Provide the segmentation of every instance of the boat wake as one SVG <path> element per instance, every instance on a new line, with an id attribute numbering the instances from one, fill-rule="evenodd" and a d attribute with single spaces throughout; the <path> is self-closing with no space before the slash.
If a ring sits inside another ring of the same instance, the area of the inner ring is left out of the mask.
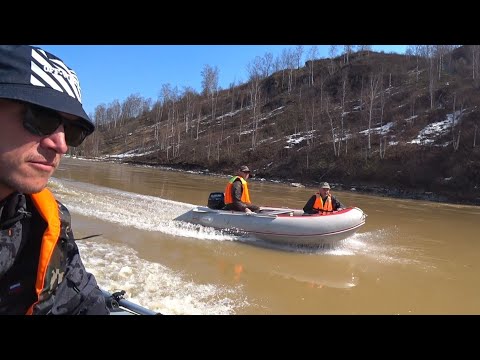
<path id="1" fill-rule="evenodd" d="M 142 230 L 157 232 L 178 237 L 194 238 L 205 240 L 231 241 L 237 240 L 238 236 L 229 232 L 216 230 L 212 228 L 172 220 L 190 209 L 195 205 L 165 199 L 118 190 L 80 182 L 52 178 L 49 183 L 49 187 L 68 208 L 71 212 L 127 227 L 132 227 Z"/>
<path id="2" fill-rule="evenodd" d="M 89 239 L 77 241 L 82 258 L 88 271 L 93 273 L 102 289 L 112 293 L 122 290 L 126 291 L 125 299 L 156 312 L 164 314 L 235 314 L 245 307 L 251 306 L 244 294 L 241 283 L 225 286 L 207 283 L 199 283 L 182 271 L 176 271 L 159 263 L 146 260 L 132 247 L 133 240 L 128 240 L 132 232 L 121 229 L 129 227 L 181 237 L 219 241 L 231 241 L 237 239 L 233 235 L 200 226 L 172 221 L 174 217 L 192 207 L 192 205 L 149 196 L 141 195 L 84 183 L 53 179 L 49 183 L 49 187 L 69 209 L 71 213 L 93 218 L 87 224 L 94 222 L 97 227 L 112 235 L 99 235 Z M 81 238 L 86 229 L 76 226 L 75 233 Z M 121 239 L 128 244 L 119 243 L 117 239 Z M 77 218 L 76 222 L 81 224 L 81 218 Z M 120 226 L 111 226 L 112 223 Z"/>
<path id="3" fill-rule="evenodd" d="M 398 228 L 394 227 L 381 229 L 373 231 L 361 233 L 357 233 L 345 240 L 340 248 L 333 250 L 332 255 L 354 255 L 357 257 L 364 257 L 377 263 L 385 265 L 403 265 L 416 266 L 425 271 L 433 270 L 436 268 L 429 259 L 427 255 L 420 248 L 413 246 L 402 246 L 396 245 L 399 243 L 398 238 L 403 236 Z"/>
<path id="4" fill-rule="evenodd" d="M 225 315 L 237 313 L 243 307 L 249 306 L 249 302 L 242 294 L 241 285 L 223 286 L 208 284 L 198 284 L 191 280 L 183 273 L 174 271 L 163 265 L 145 260 L 139 257 L 136 251 L 127 246 L 108 243 L 108 239 L 101 239 L 101 242 L 91 240 L 77 241 L 78 246 L 87 269 L 94 274 L 101 287 L 111 293 L 121 290 L 126 290 L 125 299 L 156 312 L 168 315 L 179 314 L 202 315 L 212 314 Z"/>

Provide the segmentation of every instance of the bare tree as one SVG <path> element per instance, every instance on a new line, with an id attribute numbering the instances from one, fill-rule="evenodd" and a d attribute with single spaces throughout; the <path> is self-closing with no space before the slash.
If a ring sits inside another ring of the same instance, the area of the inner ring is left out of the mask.
<path id="1" fill-rule="evenodd" d="M 380 89 L 379 88 L 380 96 L 380 125 L 381 129 L 383 127 L 384 111 L 387 98 L 388 94 L 387 92 L 391 87 L 391 81 L 389 79 L 389 85 L 388 90 L 384 88 L 383 74 L 380 74 L 380 85 L 379 83 Z M 382 130 L 380 138 L 379 153 L 381 159 L 384 159 L 385 157 L 387 141 L 386 137 L 383 132 L 383 130 Z M 389 78 L 391 79 L 391 73 Z"/>
<path id="2" fill-rule="evenodd" d="M 421 45 L 409 45 L 406 50 L 406 54 L 415 56 L 416 60 L 416 82 L 418 82 L 419 78 L 419 62 L 421 54 Z"/>
<path id="3" fill-rule="evenodd" d="M 473 148 L 477 147 L 476 146 L 476 141 L 478 126 L 476 123 L 474 126 L 474 133 L 473 144 Z"/>
<path id="4" fill-rule="evenodd" d="M 176 129 L 178 129 L 179 114 L 178 113 L 177 104 L 179 100 L 179 91 L 176 85 L 175 87 L 171 88 L 169 93 L 167 95 L 168 97 L 166 102 L 167 110 L 167 119 L 166 130 L 164 134 L 164 142 L 163 144 L 166 151 L 167 160 L 170 159 L 170 150 L 172 150 L 172 157 L 176 157 L 176 142 Z"/>
<path id="5" fill-rule="evenodd" d="M 478 78 L 479 77 L 480 61 L 480 45 L 471 45 L 472 55 L 472 79 L 474 80 Z"/>
<path id="6" fill-rule="evenodd" d="M 315 103 L 315 98 L 312 98 L 311 107 L 310 127 L 311 135 L 312 136 L 307 139 L 307 144 L 309 145 L 313 145 L 314 143 L 315 135 L 314 137 L 315 127 L 315 117 L 316 113 L 315 108 L 316 108 Z"/>
<path id="7" fill-rule="evenodd" d="M 203 93 L 209 97 L 211 102 L 211 122 L 209 139 L 208 154 L 208 160 L 210 157 L 211 135 L 213 131 L 213 126 L 215 123 L 216 113 L 216 102 L 218 94 L 218 87 L 219 71 L 217 66 L 214 68 L 209 65 L 205 65 L 201 73 L 202 79 L 202 85 Z"/>
<path id="8" fill-rule="evenodd" d="M 160 99 L 154 104 L 153 108 L 154 124 L 154 134 L 155 142 L 157 146 L 160 144 L 160 124 L 163 112 L 163 108 L 164 108 Z"/>
<path id="9" fill-rule="evenodd" d="M 122 119 L 125 120 L 131 118 L 135 118 L 139 116 L 144 108 L 144 106 L 145 100 L 137 93 L 138 94 L 133 94 L 127 97 L 122 104 Z"/>
<path id="10" fill-rule="evenodd" d="M 192 87 L 188 86 L 183 88 L 182 100 L 184 101 L 185 105 L 184 111 L 184 115 L 185 133 L 187 134 L 189 133 L 190 125 L 191 121 L 193 121 L 194 113 L 194 100 L 197 94 L 195 90 Z"/>
<path id="11" fill-rule="evenodd" d="M 435 45 L 433 48 L 433 53 L 434 53 L 437 60 L 438 80 L 440 81 L 441 80 L 441 76 L 444 66 L 444 61 L 445 57 L 451 50 L 451 46 L 449 45 Z"/>
<path id="12" fill-rule="evenodd" d="M 364 76 L 362 73 L 361 78 L 361 86 L 359 100 L 359 111 L 361 112 L 364 108 Z"/>
<path id="13" fill-rule="evenodd" d="M 273 54 L 270 52 L 266 52 L 262 60 L 262 77 L 267 77 L 270 75 L 273 68 Z"/>
<path id="14" fill-rule="evenodd" d="M 94 112 L 94 120 L 97 126 L 101 125 L 106 126 L 107 126 L 107 109 L 105 104 L 101 104 L 97 106 L 96 105 Z"/>
<path id="15" fill-rule="evenodd" d="M 213 67 L 207 64 L 205 64 L 201 73 L 202 79 L 201 83 L 203 94 L 209 97 L 217 91 L 218 85 L 219 74 L 219 70 L 217 66 Z"/>
<path id="16" fill-rule="evenodd" d="M 453 148 L 455 152 L 458 150 L 460 141 L 460 137 L 461 129 L 459 129 L 457 134 L 455 133 L 456 119 L 457 121 L 456 110 L 456 94 L 454 94 L 453 101 L 452 126 L 451 124 L 452 140 L 452 142 Z M 460 117 L 463 110 L 462 108 L 460 111 Z"/>
<path id="17" fill-rule="evenodd" d="M 324 86 L 327 77 L 322 73 L 321 72 L 319 84 L 320 86 L 320 116 L 322 115 L 323 109 L 323 102 Z"/>
<path id="18" fill-rule="evenodd" d="M 258 56 L 254 60 L 247 65 L 247 69 L 249 76 L 250 81 L 249 86 L 249 90 L 252 109 L 252 149 L 256 149 L 257 139 L 257 135 L 259 116 L 259 108 L 261 95 L 260 91 L 261 71 L 261 60 Z"/>
<path id="19" fill-rule="evenodd" d="M 107 107 L 107 121 L 114 124 L 114 128 L 116 128 L 118 124 L 119 125 L 122 114 L 122 108 L 120 104 L 119 100 L 113 100 Z"/>
<path id="20" fill-rule="evenodd" d="M 435 97 L 434 99 L 435 92 L 436 78 L 437 78 L 435 70 L 435 54 L 433 45 L 418 45 L 415 49 L 417 52 L 418 56 L 424 60 L 428 69 L 428 84 L 430 99 L 430 109 L 434 110 L 435 102 Z"/>
<path id="21" fill-rule="evenodd" d="M 347 94 L 348 76 L 348 71 L 343 74 L 342 81 L 342 88 L 341 109 L 341 114 L 340 118 L 341 122 L 340 133 L 340 139 L 338 152 L 340 153 L 340 149 L 342 142 L 343 141 L 344 141 L 346 146 L 346 140 L 347 142 L 345 131 L 344 120 L 346 113 L 346 109 L 345 107 Z"/>
<path id="22" fill-rule="evenodd" d="M 433 110 L 434 108 L 435 101 L 434 97 L 435 91 L 435 80 L 436 78 L 434 72 L 434 61 L 433 50 L 433 46 L 427 45 L 425 49 L 426 53 L 426 56 L 429 62 L 429 73 L 428 71 L 429 79 L 429 85 L 430 105 L 430 109 Z"/>
<path id="23" fill-rule="evenodd" d="M 375 101 L 378 93 L 379 86 L 379 82 L 381 77 L 379 74 L 374 76 L 373 72 L 370 76 L 368 99 L 369 110 L 368 117 L 368 125 L 367 134 L 368 138 L 367 151 L 367 156 L 370 156 L 371 152 L 371 130 L 373 118 L 373 113 Z"/>
<path id="24" fill-rule="evenodd" d="M 311 47 L 308 53 L 309 63 L 309 85 L 312 86 L 314 85 L 314 61 L 317 57 L 318 49 L 316 45 Z"/>
<path id="25" fill-rule="evenodd" d="M 363 51 L 367 52 L 367 57 L 369 54 L 372 50 L 372 46 L 370 45 L 357 45 L 357 50 L 359 51 Z"/>
<path id="26" fill-rule="evenodd" d="M 293 84 L 293 73 L 295 65 L 295 54 L 292 49 L 284 49 L 282 52 L 282 65 L 284 69 L 288 69 L 288 95 L 291 92 Z M 284 71 L 282 74 L 282 86 L 283 88 L 284 75 Z"/>
<path id="27" fill-rule="evenodd" d="M 336 146 L 337 140 L 336 129 L 334 124 L 334 120 L 329 109 L 330 105 L 331 102 L 329 97 L 327 97 L 325 101 L 326 103 L 325 109 L 330 122 L 331 131 L 332 137 L 332 142 L 334 153 L 334 154 L 337 158 L 339 155 L 339 151 L 337 148 L 337 144 Z"/>
<path id="28" fill-rule="evenodd" d="M 204 94 L 210 98 L 211 104 L 211 115 L 212 123 L 215 119 L 215 112 L 216 98 L 218 94 L 219 71 L 217 66 L 214 68 L 209 65 L 205 65 L 201 73 L 202 79 L 202 89 Z"/>
<path id="29" fill-rule="evenodd" d="M 329 49 L 329 53 L 330 61 L 328 69 L 329 70 L 329 74 L 332 75 L 335 71 L 335 59 L 337 52 L 337 46 L 335 45 L 331 45 Z"/>
<path id="30" fill-rule="evenodd" d="M 197 118 L 196 127 L 196 136 L 195 140 L 198 141 L 199 135 L 199 128 L 201 117 L 201 109 L 199 109 Z"/>
<path id="31" fill-rule="evenodd" d="M 160 149 L 163 150 L 166 148 L 166 141 L 168 128 L 168 124 L 166 125 L 166 129 L 163 140 L 161 138 L 161 130 L 160 132 L 161 127 L 160 123 L 161 123 L 163 116 L 164 109 L 167 109 L 168 103 L 172 97 L 173 91 L 172 87 L 170 83 L 165 83 L 167 84 L 162 84 L 158 100 L 159 105 L 155 114 L 155 137 L 157 145 L 160 145 Z"/>
<path id="32" fill-rule="evenodd" d="M 301 65 L 301 62 L 304 49 L 303 45 L 297 45 L 294 52 L 294 57 L 296 64 L 297 69 L 300 69 Z"/>
<path id="33" fill-rule="evenodd" d="M 292 58 L 291 50 L 289 49 L 283 49 L 281 55 L 280 61 L 282 72 L 282 83 L 281 87 L 283 88 L 283 87 L 285 80 L 285 70 L 287 70 L 288 69 L 291 62 L 291 56 Z"/>
<path id="34" fill-rule="evenodd" d="M 274 61 L 273 64 L 273 72 L 275 73 L 281 70 L 282 68 L 282 63 L 281 58 L 280 56 L 276 56 Z"/>
<path id="35" fill-rule="evenodd" d="M 344 45 L 344 54 L 343 52 L 344 58 L 344 64 L 348 64 L 349 62 L 349 57 L 350 55 L 353 51 L 353 45 Z"/>

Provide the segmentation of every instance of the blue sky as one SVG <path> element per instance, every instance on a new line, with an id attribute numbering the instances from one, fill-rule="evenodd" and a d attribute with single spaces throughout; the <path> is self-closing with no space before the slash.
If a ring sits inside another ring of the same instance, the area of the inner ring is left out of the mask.
<path id="1" fill-rule="evenodd" d="M 232 83 L 243 82 L 247 80 L 247 65 L 257 56 L 263 57 L 267 52 L 271 52 L 275 57 L 280 55 L 283 49 L 293 48 L 297 45 L 36 45 L 64 60 L 65 64 L 74 70 L 79 77 L 84 108 L 88 114 L 92 113 L 97 105 L 110 103 L 115 100 L 124 101 L 129 95 L 138 94 L 145 98 L 157 99 L 163 84 L 169 84 L 173 87 L 177 86 L 179 90 L 189 86 L 201 92 L 201 73 L 205 65 L 217 66 L 219 70 L 219 85 L 223 88 L 227 88 Z M 373 50 L 378 51 L 405 53 L 407 45 L 372 45 Z M 318 45 L 318 57 L 328 57 L 329 45 Z M 304 59 L 311 46 L 304 44 Z"/>

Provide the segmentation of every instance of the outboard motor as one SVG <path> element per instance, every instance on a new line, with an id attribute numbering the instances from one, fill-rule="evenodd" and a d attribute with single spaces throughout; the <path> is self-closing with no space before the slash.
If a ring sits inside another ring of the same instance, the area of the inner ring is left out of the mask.
<path id="1" fill-rule="evenodd" d="M 208 199 L 208 207 L 212 209 L 221 209 L 225 206 L 224 199 L 224 193 L 222 192 L 211 192 Z"/>

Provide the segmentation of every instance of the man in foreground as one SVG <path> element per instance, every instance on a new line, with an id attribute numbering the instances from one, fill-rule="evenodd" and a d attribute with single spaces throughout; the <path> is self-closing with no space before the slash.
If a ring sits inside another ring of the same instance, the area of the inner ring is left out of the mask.
<path id="1" fill-rule="evenodd" d="M 56 200 L 46 186 L 49 179 L 59 165 L 61 158 L 67 151 L 69 146 L 79 146 L 94 130 L 94 126 L 82 107 L 80 87 L 76 73 L 55 56 L 38 48 L 26 46 L 0 45 L 0 156 L 0 314 L 96 314 L 109 314 L 103 294 L 99 288 L 93 275 L 87 272 L 80 257 L 71 227 L 70 215 L 66 207 Z"/>

